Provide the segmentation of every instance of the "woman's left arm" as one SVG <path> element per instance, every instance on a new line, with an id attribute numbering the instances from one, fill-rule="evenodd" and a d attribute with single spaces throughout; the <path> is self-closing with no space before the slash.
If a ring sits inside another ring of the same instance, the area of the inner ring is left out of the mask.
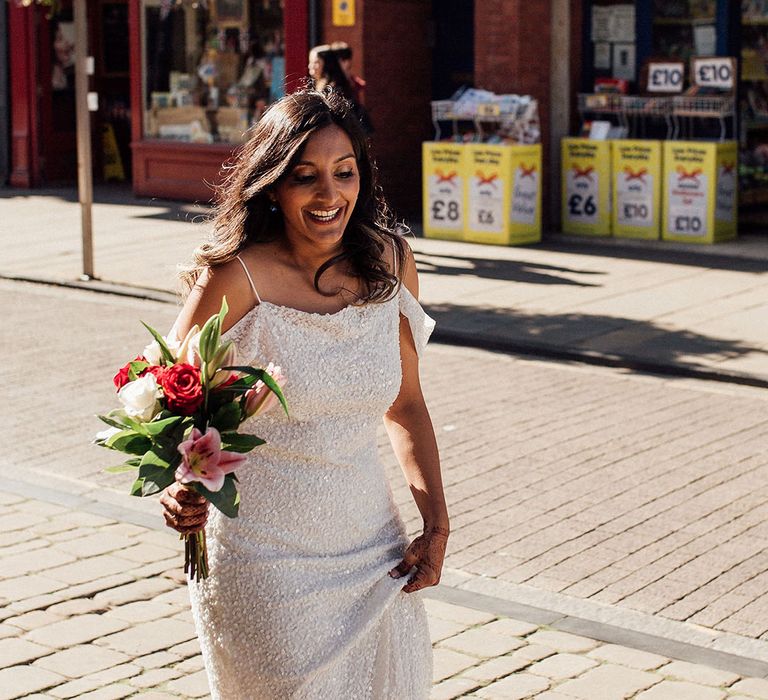
<path id="1" fill-rule="evenodd" d="M 449 531 L 449 521 L 442 483 L 438 450 L 433 428 L 420 385 L 418 357 L 408 319 L 400 315 L 400 337 L 402 380 L 399 395 L 383 418 L 395 454 L 402 468 L 424 523 L 424 532 L 411 543 L 399 565 L 390 571 L 390 575 L 397 578 L 406 574 L 415 566 L 417 570 L 409 579 L 403 590 L 408 593 L 439 583 Z M 418 281 L 414 262 L 409 254 L 402 281 L 416 298 L 418 292 Z"/>

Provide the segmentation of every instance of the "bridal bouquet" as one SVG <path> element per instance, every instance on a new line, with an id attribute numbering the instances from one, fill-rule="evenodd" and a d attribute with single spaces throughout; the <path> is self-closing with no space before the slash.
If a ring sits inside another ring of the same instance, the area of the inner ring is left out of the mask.
<path id="1" fill-rule="evenodd" d="M 120 369 L 113 379 L 122 406 L 98 417 L 110 427 L 96 436 L 95 444 L 130 455 L 124 463 L 106 470 L 113 473 L 139 470 L 130 492 L 137 497 L 157 494 L 177 480 L 200 494 L 225 515 L 234 518 L 238 514 L 239 496 L 235 471 L 245 460 L 244 455 L 266 441 L 254 435 L 236 432 L 243 421 L 267 410 L 279 402 L 287 414 L 287 405 L 279 385 L 285 381 L 280 369 L 271 364 L 265 369 L 237 365 L 236 350 L 232 341 L 221 342 L 221 328 L 228 309 L 224 298 L 220 312 L 207 320 L 202 329 L 195 325 L 182 341 L 171 337 L 163 338 L 156 330 L 143 323 L 154 339 L 140 355 Z M 208 575 L 205 530 L 185 536 L 185 571 L 191 579 L 200 580 Z"/>

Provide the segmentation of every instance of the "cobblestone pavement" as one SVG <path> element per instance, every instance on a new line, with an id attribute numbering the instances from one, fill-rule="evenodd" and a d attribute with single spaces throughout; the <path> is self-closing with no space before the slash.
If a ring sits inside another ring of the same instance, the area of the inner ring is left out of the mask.
<path id="1" fill-rule="evenodd" d="M 480 351 L 431 345 L 424 366 L 424 386 L 438 434 L 453 528 L 447 567 L 459 573 L 451 583 L 479 592 L 531 601 L 531 591 L 549 596 L 541 607 L 552 607 L 552 600 L 581 601 L 603 621 L 617 608 L 687 624 L 682 639 L 768 660 L 768 459 L 764 448 L 768 430 L 765 390 L 645 376 L 613 370 L 526 360 Z M 77 489 L 101 487 L 101 498 L 120 499 L 125 485 L 120 476 L 103 474 L 105 453 L 87 444 L 101 424 L 92 417 L 98 409 L 107 410 L 116 402 L 110 378 L 116 367 L 142 347 L 146 339 L 138 318 L 169 328 L 176 312 L 173 305 L 0 281 L 0 303 L 6 311 L 6 328 L 13 328 L 16 348 L 0 367 L 0 382 L 10 410 L 4 425 L 15 438 L 0 459 L 0 470 L 42 479 L 56 478 Z M 412 532 L 417 531 L 420 520 L 382 432 L 381 445 L 397 501 Z M 45 416 L 51 433 L 41 442 L 38 416 Z"/>
<path id="2" fill-rule="evenodd" d="M 66 498 L 39 499 L 3 491 L 0 544 L 0 700 L 16 698 L 103 700 L 138 697 L 148 700 L 208 697 L 208 687 L 190 613 L 181 566 L 181 544 L 173 533 L 124 522 L 117 508 L 110 518 L 61 504 Z M 542 700 L 587 700 L 633 698 L 640 700 L 743 700 L 768 698 L 768 681 L 614 644 L 608 644 L 552 628 L 429 597 L 425 598 L 434 648 L 434 700 L 464 697 L 495 699 L 536 697 Z"/>

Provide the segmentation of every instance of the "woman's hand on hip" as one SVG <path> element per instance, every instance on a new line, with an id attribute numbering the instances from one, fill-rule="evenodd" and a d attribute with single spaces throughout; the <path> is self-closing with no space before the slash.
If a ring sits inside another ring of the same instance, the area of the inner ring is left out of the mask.
<path id="1" fill-rule="evenodd" d="M 179 483 L 175 482 L 164 491 L 160 498 L 160 502 L 164 508 L 163 514 L 167 525 L 182 534 L 193 534 L 203 529 L 207 521 L 209 504 L 207 500 L 201 495 Z"/>
<path id="2" fill-rule="evenodd" d="M 448 528 L 438 527 L 426 528 L 423 534 L 414 539 L 407 549 L 402 561 L 388 573 L 392 578 L 399 578 L 407 574 L 415 566 L 417 570 L 408 580 L 402 591 L 409 593 L 428 587 L 437 585 L 440 579 L 449 533 Z"/>

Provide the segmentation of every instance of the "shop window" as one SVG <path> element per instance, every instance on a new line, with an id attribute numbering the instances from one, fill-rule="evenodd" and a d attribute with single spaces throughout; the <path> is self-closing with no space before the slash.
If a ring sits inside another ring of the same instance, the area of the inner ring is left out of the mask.
<path id="1" fill-rule="evenodd" d="M 200 143 L 238 143 L 244 140 L 247 129 L 260 118 L 267 106 L 283 95 L 285 71 L 282 0 L 144 0 L 143 33 L 144 64 L 143 81 L 145 114 L 144 131 L 147 138 Z"/>
<path id="2" fill-rule="evenodd" d="M 653 30 L 653 51 L 655 55 L 682 59 L 687 62 L 692 56 L 708 56 L 716 54 L 716 0 L 655 0 L 654 5 Z"/>

